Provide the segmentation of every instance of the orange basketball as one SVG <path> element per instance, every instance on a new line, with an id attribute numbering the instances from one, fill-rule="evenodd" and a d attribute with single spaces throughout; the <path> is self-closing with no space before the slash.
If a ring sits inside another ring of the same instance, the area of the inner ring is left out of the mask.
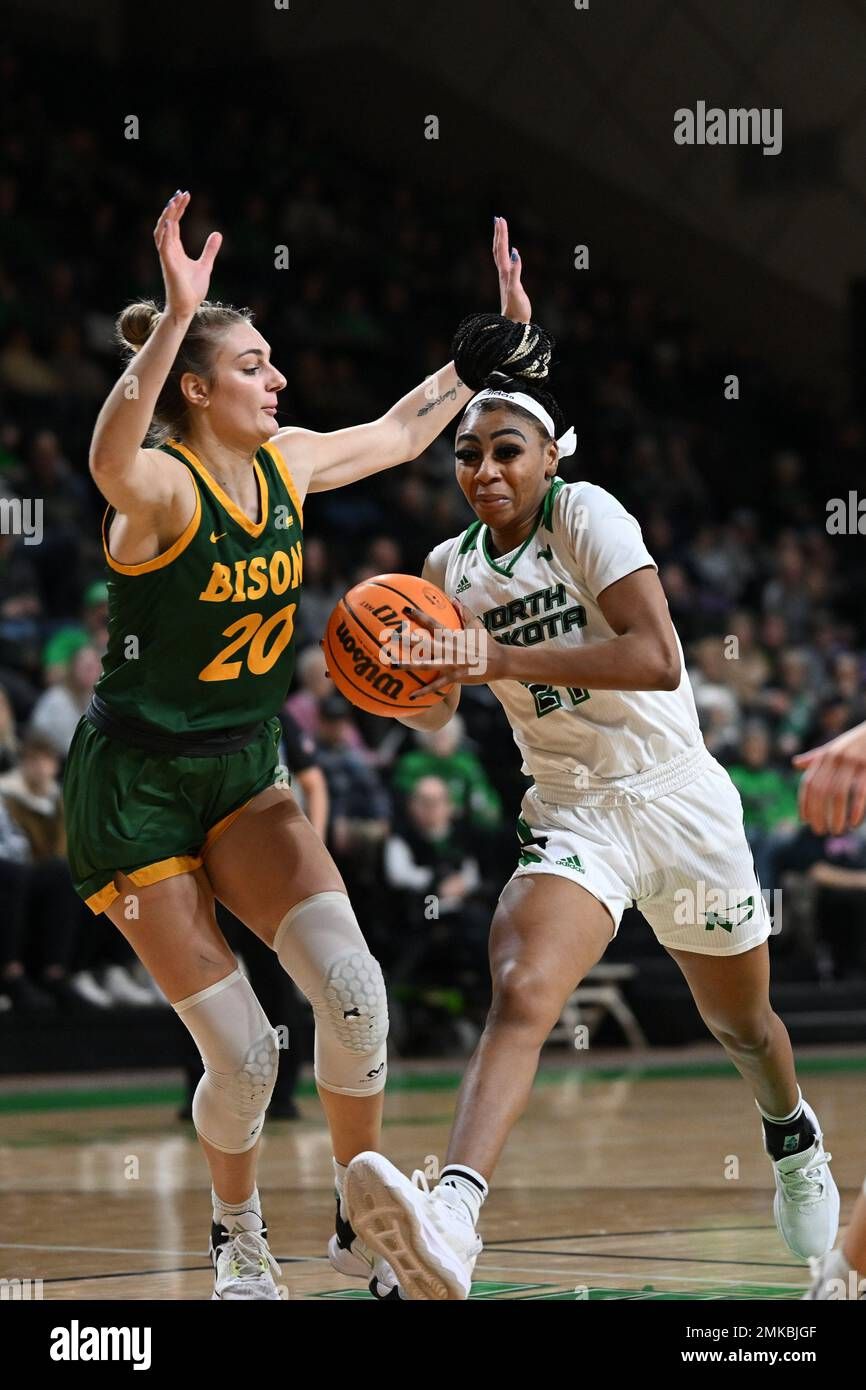
<path id="1" fill-rule="evenodd" d="M 337 604 L 329 619 L 322 644 L 329 673 L 338 691 L 357 708 L 382 716 L 423 711 L 438 705 L 451 686 L 411 703 L 409 697 L 413 692 L 436 679 L 436 670 L 418 671 L 386 665 L 381 659 L 382 635 L 387 629 L 398 630 L 405 624 L 407 633 L 426 630 L 410 618 L 406 608 L 411 606 L 425 613 L 439 627 L 457 630 L 462 628 L 461 618 L 447 596 L 435 586 L 416 576 L 401 574 L 383 574 L 356 585 Z"/>

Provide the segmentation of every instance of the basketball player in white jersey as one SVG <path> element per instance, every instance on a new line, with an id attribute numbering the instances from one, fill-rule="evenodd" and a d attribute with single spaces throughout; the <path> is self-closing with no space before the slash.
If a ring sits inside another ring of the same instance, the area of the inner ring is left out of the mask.
<path id="1" fill-rule="evenodd" d="M 558 460 L 576 447 L 555 400 L 530 379 L 503 379 L 488 371 L 494 348 L 500 362 L 508 357 L 494 335 L 513 333 L 516 352 L 524 327 L 483 315 L 462 324 L 455 342 L 458 373 L 477 393 L 467 407 L 456 437 L 456 477 L 478 520 L 429 554 L 422 573 L 462 606 L 466 621 L 487 630 L 485 667 L 442 660 L 442 650 L 410 664 L 442 672 L 426 689 L 457 684 L 438 706 L 401 722 L 427 729 L 442 727 L 457 707 L 461 683 L 487 683 L 503 706 L 531 784 L 520 807 L 518 864 L 500 898 L 491 929 L 492 1004 L 485 1029 L 462 1082 L 444 1168 L 432 1192 L 420 1172 L 411 1181 L 379 1153 L 362 1153 L 349 1165 L 346 1192 L 354 1229 L 390 1263 L 405 1299 L 466 1299 L 481 1242 L 475 1227 L 498 1157 L 529 1096 L 542 1045 L 575 987 L 602 956 L 632 901 L 679 966 L 704 1020 L 754 1094 L 775 1179 L 774 1218 L 789 1249 L 803 1257 L 825 1255 L 837 1237 L 839 1200 L 817 1118 L 800 1094 L 788 1032 L 770 1006 L 768 937 L 772 929 L 745 836 L 739 795 L 727 774 L 704 747 L 679 642 L 655 567 L 636 520 L 601 486 L 557 479 Z"/>

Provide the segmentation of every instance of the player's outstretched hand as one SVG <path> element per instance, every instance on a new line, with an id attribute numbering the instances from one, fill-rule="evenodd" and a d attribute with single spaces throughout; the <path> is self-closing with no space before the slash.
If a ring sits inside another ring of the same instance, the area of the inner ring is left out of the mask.
<path id="1" fill-rule="evenodd" d="M 507 220 L 497 215 L 494 219 L 493 255 L 498 274 L 500 291 L 500 311 L 502 315 L 514 321 L 527 323 L 531 321 L 531 304 L 521 282 L 522 262 L 518 250 L 509 246 Z"/>
<path id="2" fill-rule="evenodd" d="M 166 311 L 181 317 L 190 317 L 206 297 L 214 262 L 222 242 L 222 234 L 213 231 L 208 237 L 200 257 L 196 261 L 187 256 L 181 241 L 179 223 L 190 201 L 190 193 L 178 190 L 163 210 L 154 229 L 154 239 L 159 255 L 165 287 Z"/>
<path id="3" fill-rule="evenodd" d="M 866 813 L 866 723 L 854 727 L 821 747 L 796 755 L 792 760 L 795 767 L 807 770 L 799 790 L 799 807 L 801 816 L 818 835 L 840 834 L 860 824 Z"/>

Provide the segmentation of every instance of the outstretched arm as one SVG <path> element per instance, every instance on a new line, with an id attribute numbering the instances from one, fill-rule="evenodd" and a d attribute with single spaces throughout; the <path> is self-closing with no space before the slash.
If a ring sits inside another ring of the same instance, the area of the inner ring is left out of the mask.
<path id="1" fill-rule="evenodd" d="M 292 427 L 279 431 L 270 442 L 279 448 L 298 486 L 307 481 L 306 491 L 317 492 L 337 488 L 418 457 L 435 439 L 452 418 L 468 404 L 473 392 L 460 381 L 452 362 L 400 400 L 378 420 L 326 434 Z"/>
<path id="2" fill-rule="evenodd" d="M 142 446 L 159 396 L 196 309 L 206 295 L 214 262 L 222 240 L 221 233 L 211 233 L 198 260 L 188 258 L 181 243 L 179 224 L 190 201 L 190 194 L 178 192 L 170 199 L 155 225 L 154 234 L 165 286 L 166 305 L 157 327 L 127 366 L 102 407 L 94 427 L 89 460 L 91 474 L 107 501 L 121 511 L 160 511 L 171 502 L 176 484 L 176 471 L 167 468 L 164 455 Z"/>
<path id="3" fill-rule="evenodd" d="M 429 377 L 377 420 L 325 434 L 291 427 L 279 431 L 270 442 L 278 447 L 302 494 L 334 489 L 416 458 L 435 440 L 444 427 L 467 405 L 474 392 L 460 381 L 452 361 Z M 522 265 L 517 251 L 509 252 L 507 222 L 496 217 L 492 250 L 500 288 L 500 313 L 516 321 L 530 322 L 532 308 L 521 283 Z"/>

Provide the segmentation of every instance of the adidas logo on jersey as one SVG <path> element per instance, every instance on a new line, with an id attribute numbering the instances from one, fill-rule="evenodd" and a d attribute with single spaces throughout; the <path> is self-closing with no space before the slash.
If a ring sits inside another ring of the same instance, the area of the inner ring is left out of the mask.
<path id="1" fill-rule="evenodd" d="M 471 586 L 471 582 L 465 574 L 459 582 L 456 589 L 456 594 L 458 595 L 463 592 L 464 592 Z"/>
<path id="2" fill-rule="evenodd" d="M 549 543 L 547 546 L 537 551 L 537 558 L 549 561 L 552 559 L 552 548 Z"/>

